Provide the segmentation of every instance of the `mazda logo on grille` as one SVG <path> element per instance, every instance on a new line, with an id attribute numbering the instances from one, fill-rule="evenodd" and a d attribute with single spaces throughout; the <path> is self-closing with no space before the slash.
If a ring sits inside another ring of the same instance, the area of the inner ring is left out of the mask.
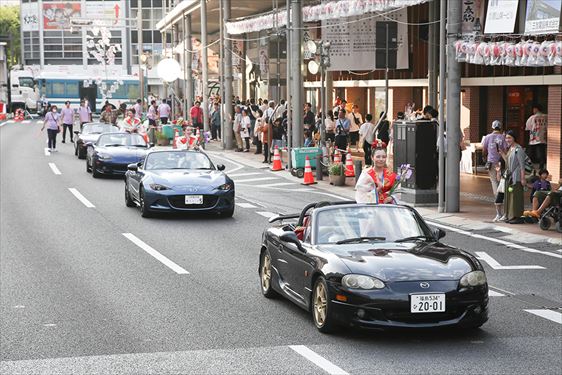
<path id="1" fill-rule="evenodd" d="M 430 284 L 427 282 L 421 282 L 420 285 L 420 287 L 426 289 L 430 287 Z"/>

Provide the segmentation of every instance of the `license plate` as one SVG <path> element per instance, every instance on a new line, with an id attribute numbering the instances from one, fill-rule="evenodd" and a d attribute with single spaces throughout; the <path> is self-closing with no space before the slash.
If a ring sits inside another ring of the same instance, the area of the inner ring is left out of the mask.
<path id="1" fill-rule="evenodd" d="M 411 313 L 422 313 L 441 312 L 445 312 L 445 294 L 410 294 L 411 300 Z"/>
<path id="2" fill-rule="evenodd" d="M 203 204 L 203 196 L 201 195 L 186 195 L 185 198 L 185 204 L 188 205 L 199 205 Z"/>

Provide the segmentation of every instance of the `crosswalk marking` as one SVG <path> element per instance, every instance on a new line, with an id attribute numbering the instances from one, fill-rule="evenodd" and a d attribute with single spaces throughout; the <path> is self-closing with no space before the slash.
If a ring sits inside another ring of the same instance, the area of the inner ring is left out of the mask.
<path id="1" fill-rule="evenodd" d="M 276 216 L 276 214 L 271 212 L 263 211 L 257 211 L 259 212 L 255 212 L 258 214 L 269 219 L 270 218 L 274 216 Z"/>
<path id="2" fill-rule="evenodd" d="M 561 313 L 546 309 L 525 309 L 525 311 L 543 318 L 550 320 L 559 324 L 562 324 L 562 313 Z"/>
<path id="3" fill-rule="evenodd" d="M 506 295 L 501 293 L 500 293 L 493 290 L 489 290 L 488 294 L 490 298 L 491 297 L 501 297 Z"/>
<path id="4" fill-rule="evenodd" d="M 236 181 L 236 183 L 254 182 L 257 181 L 263 181 L 276 179 L 279 177 L 262 177 L 260 178 L 253 178 L 249 179 L 241 180 Z"/>
<path id="5" fill-rule="evenodd" d="M 348 373 L 339 367 L 323 357 L 318 354 L 307 347 L 303 345 L 291 345 L 290 348 L 322 369 L 328 373 L 331 374 L 347 375 Z"/>
<path id="6" fill-rule="evenodd" d="M 503 266 L 492 257 L 485 252 L 475 252 L 478 259 L 483 261 L 487 263 L 490 267 L 496 270 L 510 270 L 533 269 L 544 269 L 546 268 L 541 266 L 535 265 L 530 265 L 508 266 Z"/>
<path id="7" fill-rule="evenodd" d="M 22 124 L 27 124 L 32 122 L 29 120 L 24 120 L 23 122 L 22 120 Z"/>
<path id="8" fill-rule="evenodd" d="M 56 163 L 49 163 L 49 166 L 55 175 L 60 175 L 62 174 L 55 164 Z"/>
<path id="9" fill-rule="evenodd" d="M 228 174 L 228 176 L 232 178 L 235 177 L 242 177 L 254 175 L 259 175 L 262 173 L 258 172 L 247 172 L 249 173 L 244 173 Z"/>
<path id="10" fill-rule="evenodd" d="M 278 183 L 274 183 L 270 184 L 257 185 L 260 187 L 277 187 L 290 185 L 294 185 L 297 183 L 293 182 L 282 182 Z"/>
<path id="11" fill-rule="evenodd" d="M 244 203 L 242 202 L 240 203 L 236 203 L 237 206 L 244 208 L 256 208 L 256 206 L 252 204 L 248 203 Z"/>

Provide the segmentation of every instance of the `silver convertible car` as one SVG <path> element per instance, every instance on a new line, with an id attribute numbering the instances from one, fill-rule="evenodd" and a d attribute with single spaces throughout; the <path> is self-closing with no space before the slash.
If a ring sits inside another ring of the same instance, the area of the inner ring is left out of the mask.
<path id="1" fill-rule="evenodd" d="M 208 156 L 203 152 L 192 150 L 176 150 L 172 151 L 154 151 L 149 153 L 143 162 L 129 165 L 125 177 L 125 204 L 130 207 L 139 206 L 142 217 L 148 217 L 158 212 L 215 212 L 228 217 L 233 216 L 235 195 L 234 182 L 222 171 L 225 169 L 224 165 L 214 165 Z"/>

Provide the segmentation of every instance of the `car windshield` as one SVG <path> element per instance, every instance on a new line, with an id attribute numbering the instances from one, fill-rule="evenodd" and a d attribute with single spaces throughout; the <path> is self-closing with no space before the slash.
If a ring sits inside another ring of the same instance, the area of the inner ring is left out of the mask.
<path id="1" fill-rule="evenodd" d="M 418 219 L 412 211 L 404 207 L 396 206 L 376 206 L 336 207 L 318 212 L 316 219 L 316 244 L 327 244 L 363 242 L 390 242 L 410 237 L 420 236 L 425 238 L 428 234 L 424 230 Z"/>
<path id="2" fill-rule="evenodd" d="M 115 133 L 111 134 L 103 134 L 99 139 L 97 145 L 103 147 L 133 146 L 147 147 L 145 140 L 139 134 L 119 133 Z"/>
<path id="3" fill-rule="evenodd" d="M 210 159 L 204 154 L 196 152 L 156 152 L 149 155 L 146 160 L 145 165 L 145 170 L 170 169 L 214 169 Z"/>
<path id="4" fill-rule="evenodd" d="M 111 133 L 118 132 L 119 130 L 118 128 L 110 124 L 89 124 L 84 126 L 81 133 L 86 134 L 92 134 Z"/>

